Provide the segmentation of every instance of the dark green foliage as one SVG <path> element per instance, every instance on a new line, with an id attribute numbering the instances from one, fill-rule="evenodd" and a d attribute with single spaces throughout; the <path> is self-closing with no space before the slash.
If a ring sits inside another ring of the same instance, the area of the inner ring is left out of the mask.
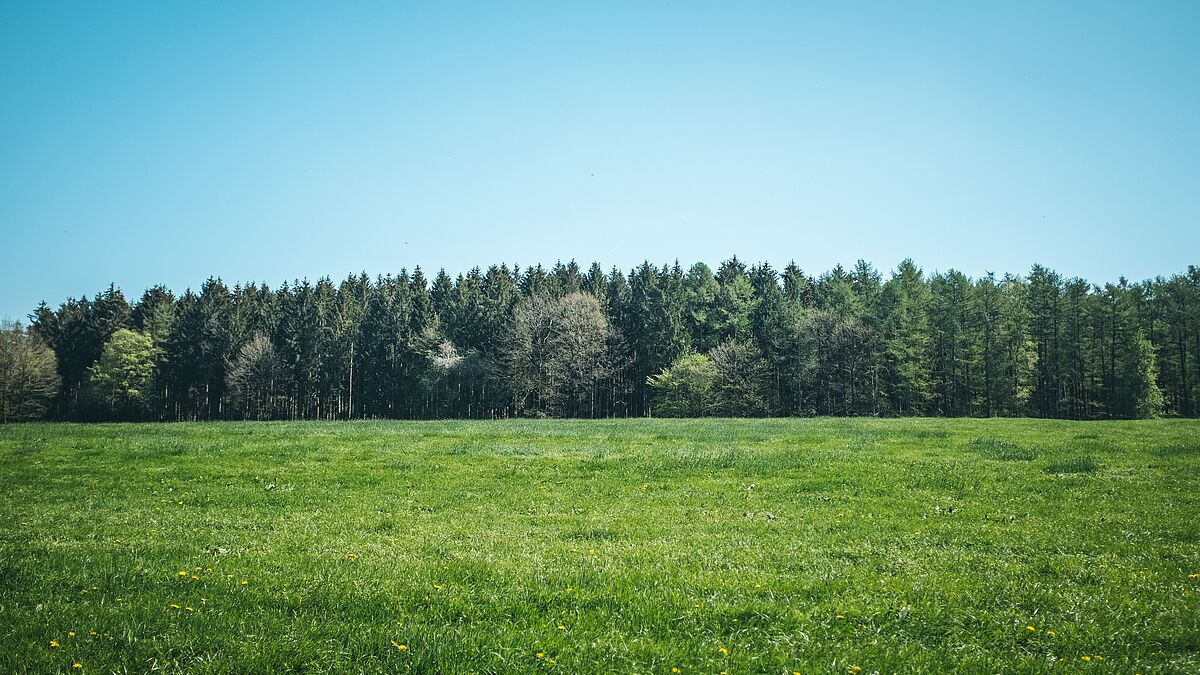
<path id="1" fill-rule="evenodd" d="M 1044 473 L 1061 474 L 1093 473 L 1098 470 L 1099 466 L 1095 459 L 1089 455 L 1082 455 L 1068 458 L 1051 462 L 1043 468 Z"/>
<path id="2" fill-rule="evenodd" d="M 978 437 L 969 444 L 970 448 L 981 453 L 990 458 L 1005 461 L 1031 461 L 1037 459 L 1040 453 L 1035 448 L 1024 448 L 1016 444 L 989 437 Z"/>
<path id="3" fill-rule="evenodd" d="M 157 352 L 142 416 L 166 420 L 253 418 L 492 418 L 531 415 L 621 417 L 660 414 L 767 416 L 1026 416 L 1080 419 L 1118 419 L 1200 415 L 1200 269 L 1139 283 L 1121 280 L 1098 287 L 1035 264 L 1027 278 L 989 274 L 974 280 L 954 270 L 929 276 L 907 259 L 886 279 L 864 260 L 811 278 L 792 263 L 779 272 L 766 263 L 750 266 L 734 257 L 717 266 L 643 263 L 629 272 L 560 261 L 551 267 L 495 265 L 452 277 L 442 270 L 429 281 L 420 269 L 372 279 L 363 274 L 335 282 L 297 280 L 275 289 L 252 283 L 230 288 L 217 278 L 177 296 L 162 286 L 151 287 L 132 308 L 114 286 L 92 298 L 68 299 L 55 310 L 43 304 L 31 315 L 30 333 L 55 352 L 61 385 L 47 414 L 64 419 L 119 418 L 86 394 L 90 369 L 116 331 L 129 328 L 149 336 Z M 281 373 L 273 378 L 269 406 L 230 391 L 229 370 L 255 335 L 266 336 Z M 687 354 L 706 354 L 715 373 L 704 401 L 671 402 L 669 369 Z M 523 342 L 517 324 L 536 303 L 544 303 L 542 336 L 560 335 L 560 319 L 580 319 L 568 333 L 589 338 L 571 347 Z M 549 313 L 563 298 L 575 298 L 575 311 Z"/>

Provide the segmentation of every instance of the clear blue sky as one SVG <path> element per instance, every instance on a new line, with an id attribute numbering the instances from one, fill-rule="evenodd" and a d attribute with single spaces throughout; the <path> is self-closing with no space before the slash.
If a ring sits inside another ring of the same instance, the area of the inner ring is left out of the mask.
<path id="1" fill-rule="evenodd" d="M 910 255 L 926 270 L 1024 272 L 1036 261 L 1095 282 L 1175 273 L 1200 260 L 1200 2 L 705 3 L 701 2 L 481 3 L 15 2 L 0 5 L 0 317 L 23 318 L 42 298 L 52 304 L 117 283 L 132 299 L 156 281 L 180 291 L 213 275 L 236 281 L 394 272 L 403 267 L 457 272 L 494 262 L 547 263 L 574 258 L 627 268 L 643 260 L 717 263 L 731 254 L 781 265 L 794 258 L 809 273 L 865 257 L 886 272 Z"/>

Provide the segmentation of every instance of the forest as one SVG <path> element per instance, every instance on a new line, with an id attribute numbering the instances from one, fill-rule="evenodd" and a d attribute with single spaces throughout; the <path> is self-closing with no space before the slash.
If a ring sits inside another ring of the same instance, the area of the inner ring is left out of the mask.
<path id="1" fill-rule="evenodd" d="M 969 277 L 954 270 L 926 275 L 911 259 L 902 262 L 886 277 L 865 261 L 810 277 L 792 263 L 779 272 L 767 263 L 748 265 L 734 257 L 716 267 L 642 264 L 628 272 L 558 262 L 551 268 L 499 264 L 452 277 L 442 271 L 431 280 L 418 268 L 387 276 L 293 281 L 274 289 L 259 283 L 228 285 L 215 277 L 178 295 L 164 286 L 153 286 L 131 303 L 115 285 L 95 295 L 37 307 L 26 326 L 6 325 L 0 339 L 0 420 L 121 420 L 309 419 L 702 416 L 914 416 L 1103 419 L 1198 416 L 1200 391 L 1200 268 L 1147 281 L 1094 284 L 1034 265 L 1027 275 Z"/>

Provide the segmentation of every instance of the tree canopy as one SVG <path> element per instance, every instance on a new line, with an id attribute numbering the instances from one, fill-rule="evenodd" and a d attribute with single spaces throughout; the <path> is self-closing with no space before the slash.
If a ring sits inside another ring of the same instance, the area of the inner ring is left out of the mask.
<path id="1" fill-rule="evenodd" d="M 1023 416 L 1095 419 L 1200 415 L 1200 268 L 1147 281 L 1094 284 L 1035 265 L 1026 276 L 988 274 L 974 280 L 955 270 L 929 274 L 907 259 L 886 276 L 864 261 L 811 276 L 792 263 L 781 270 L 732 258 L 717 266 L 644 263 L 628 271 L 565 264 L 476 268 L 453 278 L 443 270 L 429 280 L 419 268 L 386 276 L 292 281 L 276 288 L 208 279 L 195 291 L 152 287 L 131 305 L 118 287 L 33 311 L 30 329 L 6 333 L 5 350 L 54 369 L 7 419 L 47 416 L 60 419 L 488 418 L 535 415 L 582 417 L 737 415 L 860 415 Z M 11 366 L 1 373 L 0 392 L 32 391 Z"/>

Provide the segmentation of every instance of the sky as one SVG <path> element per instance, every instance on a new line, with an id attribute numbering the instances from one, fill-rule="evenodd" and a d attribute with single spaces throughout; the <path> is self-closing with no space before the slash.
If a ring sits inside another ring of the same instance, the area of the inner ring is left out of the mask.
<path id="1" fill-rule="evenodd" d="M 195 289 L 209 276 L 279 285 L 286 280 L 446 268 L 451 275 L 498 262 L 547 265 L 572 259 L 628 269 L 642 261 L 716 264 L 731 256 L 781 266 L 792 260 L 812 275 L 865 258 L 886 274 L 908 256 L 926 271 L 1025 273 L 1034 262 L 1097 282 L 1171 275 L 1200 259 L 1200 2 L 680 2 L 610 0 L 596 3 L 0 2 L 0 318 L 23 319 L 42 300 L 52 305 L 117 284 L 133 300 L 152 284 Z"/>

